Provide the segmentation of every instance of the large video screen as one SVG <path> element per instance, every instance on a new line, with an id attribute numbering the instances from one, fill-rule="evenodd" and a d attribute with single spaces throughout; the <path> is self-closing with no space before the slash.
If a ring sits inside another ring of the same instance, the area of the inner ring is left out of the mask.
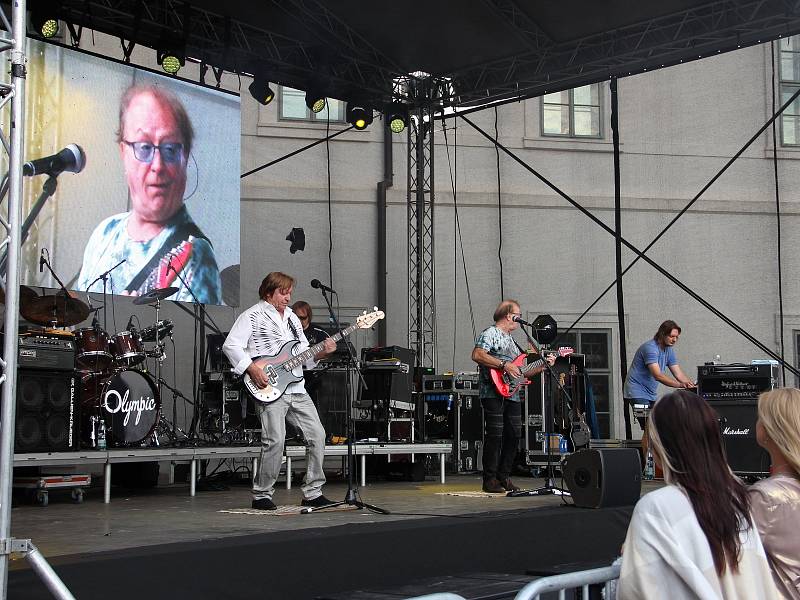
<path id="1" fill-rule="evenodd" d="M 30 227 L 22 248 L 22 282 L 30 286 L 59 287 L 46 268 L 40 273 L 40 256 L 44 252 L 59 279 L 71 290 L 103 292 L 138 296 L 159 288 L 178 287 L 169 300 L 192 302 L 194 296 L 204 304 L 223 304 L 238 296 L 240 236 L 240 106 L 239 97 L 41 41 L 30 40 L 26 95 L 25 161 L 48 157 L 64 150 L 68 162 L 84 153 L 85 165 L 79 173 L 66 171 L 59 176 L 56 192 L 46 201 Z M 30 214 L 48 176 L 35 175 L 24 179 L 23 217 Z M 223 288 L 237 292 L 224 298 Z"/>

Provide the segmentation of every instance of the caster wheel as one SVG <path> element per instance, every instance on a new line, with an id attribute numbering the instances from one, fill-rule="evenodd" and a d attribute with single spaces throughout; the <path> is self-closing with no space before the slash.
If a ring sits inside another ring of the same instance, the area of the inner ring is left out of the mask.
<path id="1" fill-rule="evenodd" d="M 73 489 L 71 492 L 71 496 L 74 503 L 81 503 L 83 502 L 84 494 L 82 489 Z"/>
<path id="2" fill-rule="evenodd" d="M 43 507 L 47 507 L 49 500 L 49 494 L 45 491 L 39 491 L 36 495 L 36 503 Z"/>

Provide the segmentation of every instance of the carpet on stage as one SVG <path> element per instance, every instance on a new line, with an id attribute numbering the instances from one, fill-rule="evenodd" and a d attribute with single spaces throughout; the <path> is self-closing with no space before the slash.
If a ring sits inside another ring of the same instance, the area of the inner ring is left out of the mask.
<path id="1" fill-rule="evenodd" d="M 619 553 L 633 507 L 592 510 L 573 507 L 557 507 L 382 522 L 380 515 L 369 515 L 370 522 L 160 545 L 102 553 L 58 557 L 50 562 L 78 599 L 123 600 L 149 598 L 229 599 L 254 597 L 301 600 L 360 590 L 405 586 L 425 578 L 490 572 L 516 574 L 550 572 L 550 565 L 610 564 Z M 51 599 L 45 587 L 30 569 L 13 569 L 9 574 L 9 597 L 16 600 Z"/>

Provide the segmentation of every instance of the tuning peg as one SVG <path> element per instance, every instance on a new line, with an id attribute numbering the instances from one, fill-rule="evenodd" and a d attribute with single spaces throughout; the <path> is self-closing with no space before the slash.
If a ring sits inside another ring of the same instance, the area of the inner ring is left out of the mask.
<path id="1" fill-rule="evenodd" d="M 374 306 L 373 309 L 374 311 L 378 311 L 378 307 L 376 306 Z"/>

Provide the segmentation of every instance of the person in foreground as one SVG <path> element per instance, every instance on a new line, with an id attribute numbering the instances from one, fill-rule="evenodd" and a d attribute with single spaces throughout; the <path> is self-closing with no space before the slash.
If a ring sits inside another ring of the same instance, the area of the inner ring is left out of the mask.
<path id="1" fill-rule="evenodd" d="M 724 456 L 716 414 L 707 403 L 694 393 L 687 390 L 679 390 L 663 397 L 656 402 L 650 414 L 649 429 L 650 442 L 655 460 L 663 469 L 666 486 L 643 496 L 635 507 L 623 549 L 621 573 L 617 590 L 619 600 L 647 599 L 764 600 L 779 598 L 759 535 L 752 522 L 747 489 L 731 472 Z"/>
<path id="2" fill-rule="evenodd" d="M 758 443 L 768 451 L 771 459 L 771 476 L 756 483 L 749 490 L 753 518 L 761 536 L 772 570 L 777 587 L 784 597 L 793 600 L 800 600 L 800 390 L 792 388 L 779 388 L 761 394 L 758 401 L 758 420 L 756 424 L 756 435 Z"/>
<path id="3" fill-rule="evenodd" d="M 316 409 L 301 380 L 289 385 L 283 395 L 269 403 L 254 401 L 262 425 L 261 438 L 262 445 L 258 471 L 253 482 L 253 509 L 273 510 L 277 508 L 272 499 L 282 462 L 287 419 L 301 431 L 308 447 L 306 476 L 302 488 L 302 506 L 318 507 L 333 503 L 322 494 L 325 477 L 323 469 L 325 446 L 325 434 Z M 223 345 L 223 350 L 233 366 L 234 372 L 240 375 L 246 371 L 259 388 L 265 388 L 269 382 L 266 373 L 254 364 L 253 359 L 260 356 L 275 355 L 286 342 L 299 340 L 298 353 L 310 348 L 300 322 L 289 306 L 294 282 L 293 278 L 281 272 L 272 272 L 265 277 L 259 288 L 260 301 L 242 313 L 236 320 Z M 332 338 L 324 341 L 324 349 L 305 365 L 312 369 L 317 361 L 336 350 Z"/>
<path id="4" fill-rule="evenodd" d="M 493 314 L 494 324 L 480 333 L 476 340 L 471 357 L 479 366 L 479 393 L 484 413 L 485 425 L 483 464 L 483 492 L 500 493 L 519 490 L 509 478 L 517 450 L 522 427 L 520 395 L 518 391 L 506 399 L 499 393 L 492 382 L 490 369 L 500 369 L 514 377 L 520 377 L 521 371 L 512 361 L 523 352 L 512 336 L 512 332 L 519 328 L 519 323 L 514 319 L 521 317 L 520 306 L 515 300 L 503 300 Z M 531 378 L 544 370 L 544 366 L 527 371 L 526 377 Z M 556 361 L 552 355 L 546 358 L 550 366 Z"/>
<path id="5" fill-rule="evenodd" d="M 209 240 L 194 222 L 185 207 L 184 196 L 187 179 L 187 165 L 193 147 L 194 131 L 185 107 L 173 92 L 156 85 L 133 85 L 123 94 L 119 109 L 118 145 L 132 210 L 105 218 L 94 230 L 85 248 L 83 262 L 76 286 L 80 291 L 103 292 L 103 283 L 98 278 L 107 270 L 114 268 L 108 280 L 108 292 L 128 295 L 142 295 L 154 289 L 176 285 L 178 292 L 169 299 L 190 302 L 195 300 L 188 287 L 202 304 L 221 304 L 221 280 L 213 249 Z"/>

